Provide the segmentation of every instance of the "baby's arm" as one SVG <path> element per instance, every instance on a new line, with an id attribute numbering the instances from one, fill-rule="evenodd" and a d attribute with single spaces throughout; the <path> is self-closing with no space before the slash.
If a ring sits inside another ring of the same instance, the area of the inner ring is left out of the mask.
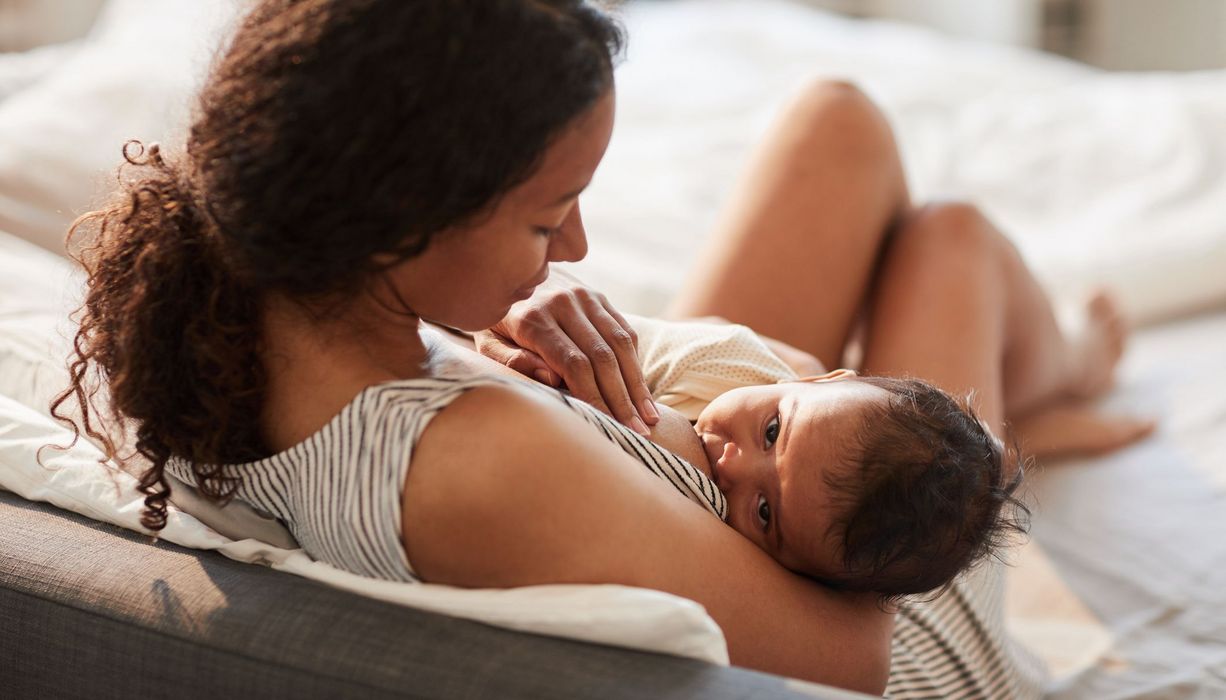
<path id="1" fill-rule="evenodd" d="M 828 371 L 818 358 L 809 353 L 781 341 L 754 331 L 757 335 L 770 350 L 774 354 L 801 377 L 824 374 Z M 727 325 L 732 323 L 726 319 L 716 316 L 708 316 L 689 320 L 720 325 Z"/>
<path id="2" fill-rule="evenodd" d="M 801 377 L 820 375 L 828 372 L 823 364 L 813 355 L 781 341 L 759 334 L 759 338 L 765 343 L 770 350 Z"/>

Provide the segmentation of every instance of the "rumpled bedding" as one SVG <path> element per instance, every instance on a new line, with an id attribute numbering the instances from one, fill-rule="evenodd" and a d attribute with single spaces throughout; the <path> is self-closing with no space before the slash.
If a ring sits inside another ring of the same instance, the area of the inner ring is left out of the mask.
<path id="1" fill-rule="evenodd" d="M 580 274 L 629 311 L 649 315 L 660 310 L 680 287 L 686 269 L 712 227 L 753 147 L 789 99 L 817 77 L 852 79 L 881 104 L 894 125 L 915 199 L 964 198 L 981 206 L 1012 237 L 1044 281 L 1058 296 L 1075 297 L 1099 283 L 1114 286 L 1135 322 L 1154 322 L 1226 303 L 1226 113 L 1226 70 L 1173 74 L 1108 73 L 1048 55 L 952 39 L 907 25 L 846 19 L 785 0 L 676 0 L 628 4 L 629 57 L 618 73 L 619 104 L 613 142 L 582 205 L 593 242 Z"/>

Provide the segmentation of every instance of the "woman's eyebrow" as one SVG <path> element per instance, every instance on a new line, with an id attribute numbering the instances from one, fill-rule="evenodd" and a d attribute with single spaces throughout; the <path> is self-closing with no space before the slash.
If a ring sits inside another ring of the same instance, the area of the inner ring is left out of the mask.
<path id="1" fill-rule="evenodd" d="M 589 182 L 575 190 L 564 195 L 554 202 L 546 206 L 545 208 L 550 208 L 558 206 L 568 201 L 578 197 L 588 186 Z"/>

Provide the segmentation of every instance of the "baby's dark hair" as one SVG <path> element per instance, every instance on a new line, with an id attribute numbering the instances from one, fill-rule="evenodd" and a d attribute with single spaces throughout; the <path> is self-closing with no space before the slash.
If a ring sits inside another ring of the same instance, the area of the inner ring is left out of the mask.
<path id="1" fill-rule="evenodd" d="M 858 381 L 885 389 L 891 398 L 866 412 L 853 451 L 858 457 L 853 468 L 830 470 L 825 477 L 833 501 L 842 512 L 834 521 L 828 535 L 839 543 L 844 571 L 823 581 L 841 589 L 878 592 L 884 605 L 897 603 L 908 594 L 939 593 L 963 571 L 994 555 L 1014 537 L 1028 531 L 1029 509 L 1013 495 L 1024 478 L 1018 451 L 1002 443 L 981 423 L 967 401 L 959 400 L 922 380 L 881 377 L 857 377 Z"/>

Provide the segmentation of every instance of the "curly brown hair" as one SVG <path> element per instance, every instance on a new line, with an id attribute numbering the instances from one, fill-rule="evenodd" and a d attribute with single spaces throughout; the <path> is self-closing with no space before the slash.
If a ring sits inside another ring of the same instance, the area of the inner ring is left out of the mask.
<path id="1" fill-rule="evenodd" d="M 119 193 L 110 205 L 77 219 L 68 235 L 71 244 L 86 236 L 76 256 L 89 275 L 70 364 L 71 385 L 51 403 L 52 414 L 102 445 L 107 458 L 148 460 L 138 485 L 146 497 L 141 524 L 155 532 L 165 527 L 170 489 L 163 470 L 171 456 L 189 461 L 203 495 L 226 503 L 240 482 L 223 465 L 267 456 L 258 426 L 267 378 L 261 358 L 261 309 L 267 294 L 276 292 L 316 311 L 362 292 L 376 273 L 425 250 L 437 233 L 477 217 L 532 174 L 551 140 L 608 91 L 623 38 L 620 27 L 600 6 L 585 0 L 265 0 L 246 16 L 212 68 L 181 155 L 171 158 L 156 144 L 126 143 Z M 79 426 L 63 405 L 72 398 L 80 409 Z M 109 395 L 109 410 L 96 406 L 99 391 Z M 119 455 L 130 439 L 135 454 Z"/>

